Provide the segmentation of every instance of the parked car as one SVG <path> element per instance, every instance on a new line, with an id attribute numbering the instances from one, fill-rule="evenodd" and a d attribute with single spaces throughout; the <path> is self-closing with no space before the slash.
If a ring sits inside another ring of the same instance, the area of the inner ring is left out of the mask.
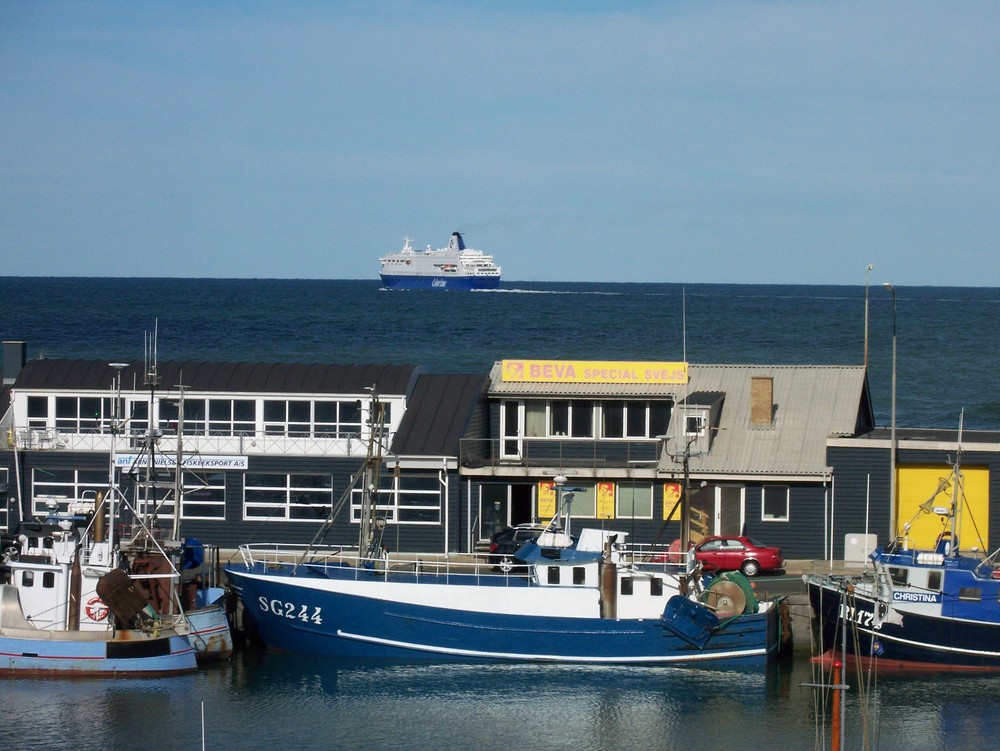
<path id="1" fill-rule="evenodd" d="M 694 546 L 696 559 L 708 570 L 719 571 L 738 571 L 751 578 L 762 571 L 779 569 L 783 567 L 784 561 L 781 550 L 775 547 L 767 546 L 750 537 L 742 536 L 711 536 L 703 539 Z"/>
<path id="2" fill-rule="evenodd" d="M 546 525 L 532 524 L 522 524 L 512 527 L 506 527 L 490 536 L 490 542 L 488 559 L 489 563 L 495 567 L 504 567 L 504 561 L 510 562 L 514 553 L 527 541 L 535 539 L 546 529 Z"/>

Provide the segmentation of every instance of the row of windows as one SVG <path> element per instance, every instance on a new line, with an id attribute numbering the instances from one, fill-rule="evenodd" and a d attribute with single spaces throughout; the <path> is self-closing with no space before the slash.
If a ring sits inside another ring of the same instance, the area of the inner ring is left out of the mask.
<path id="1" fill-rule="evenodd" d="M 504 438 L 518 437 L 627 438 L 654 438 L 667 433 L 673 403 L 669 401 L 618 400 L 605 401 L 557 399 L 549 400 L 506 401 L 502 403 L 502 418 Z"/>
<path id="2" fill-rule="evenodd" d="M 325 437 L 359 436 L 366 417 L 361 400 L 210 399 L 189 397 L 184 400 L 183 431 L 185 435 L 231 436 L 256 434 L 259 430 L 270 435 Z M 148 427 L 149 401 L 139 399 L 114 399 L 106 397 L 44 396 L 29 396 L 27 400 L 27 420 L 29 428 L 44 429 L 50 427 L 69 433 L 109 433 L 117 416 L 125 421 L 125 429 L 129 431 L 145 431 Z M 160 398 L 153 416 L 161 428 L 176 430 L 180 419 L 178 401 Z M 386 404 L 385 424 L 389 424 L 391 405 Z"/>
<path id="3" fill-rule="evenodd" d="M 327 517 L 335 501 L 333 479 L 329 474 L 250 473 L 243 475 L 243 519 L 259 521 L 317 521 Z M 385 487 L 378 491 L 377 514 L 392 522 L 402 524 L 439 524 L 442 518 L 441 504 L 442 486 L 437 473 L 416 475 L 386 476 Z M 32 515 L 45 516 L 50 510 L 67 511 L 70 503 L 78 499 L 91 500 L 107 490 L 107 478 L 100 470 L 49 470 L 35 469 L 33 473 Z M 226 472 L 183 472 L 184 495 L 181 519 L 225 521 L 226 517 Z M 144 497 L 140 492 L 132 498 L 137 514 L 165 519 L 173 517 L 174 503 L 168 492 L 159 489 L 160 497 Z M 360 521 L 361 490 L 354 490 L 351 499 L 351 521 Z"/>

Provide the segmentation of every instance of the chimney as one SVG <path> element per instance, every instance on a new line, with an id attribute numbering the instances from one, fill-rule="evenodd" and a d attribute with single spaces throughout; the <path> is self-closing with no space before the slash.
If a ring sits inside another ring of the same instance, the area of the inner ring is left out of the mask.
<path id="1" fill-rule="evenodd" d="M 26 363 L 26 355 L 27 349 L 26 342 L 22 341 L 3 341 L 3 386 L 11 386 Z"/>
<path id="2" fill-rule="evenodd" d="M 772 424 L 774 410 L 773 395 L 773 377 L 753 376 L 751 380 L 751 407 L 750 422 L 751 426 L 768 427 Z"/>

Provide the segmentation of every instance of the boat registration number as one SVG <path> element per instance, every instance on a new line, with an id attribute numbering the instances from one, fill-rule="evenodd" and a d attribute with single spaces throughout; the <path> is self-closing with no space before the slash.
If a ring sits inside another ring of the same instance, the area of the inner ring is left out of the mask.
<path id="1" fill-rule="evenodd" d="M 864 628 L 872 628 L 875 624 L 874 612 L 868 610 L 864 610 L 841 602 L 840 609 L 840 618 L 849 622 L 855 623 Z"/>
<path id="2" fill-rule="evenodd" d="M 271 599 L 261 596 L 258 600 L 261 610 L 280 617 L 318 624 L 322 624 L 322 607 L 316 606 L 311 608 L 307 605 L 288 602 L 277 599 Z"/>

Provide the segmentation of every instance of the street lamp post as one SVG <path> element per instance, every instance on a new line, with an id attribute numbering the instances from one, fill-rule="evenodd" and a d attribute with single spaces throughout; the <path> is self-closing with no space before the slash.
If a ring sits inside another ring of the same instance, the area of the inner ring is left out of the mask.
<path id="1" fill-rule="evenodd" d="M 889 517 L 890 531 L 890 541 L 896 541 L 896 467 L 897 449 L 896 426 L 897 356 L 896 317 L 896 292 L 893 285 L 887 282 L 882 285 L 892 296 L 892 361 L 891 394 L 890 463 Z"/>

